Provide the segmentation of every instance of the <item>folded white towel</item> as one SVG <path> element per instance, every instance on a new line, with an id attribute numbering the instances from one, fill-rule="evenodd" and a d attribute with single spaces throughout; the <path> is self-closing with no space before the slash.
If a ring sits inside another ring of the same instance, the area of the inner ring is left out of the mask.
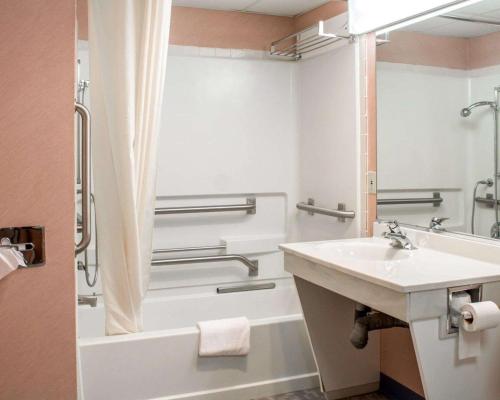
<path id="1" fill-rule="evenodd" d="M 225 319 L 198 322 L 198 327 L 200 331 L 199 356 L 243 356 L 248 354 L 250 349 L 250 325 L 247 317 L 241 317 L 237 318 Z"/>

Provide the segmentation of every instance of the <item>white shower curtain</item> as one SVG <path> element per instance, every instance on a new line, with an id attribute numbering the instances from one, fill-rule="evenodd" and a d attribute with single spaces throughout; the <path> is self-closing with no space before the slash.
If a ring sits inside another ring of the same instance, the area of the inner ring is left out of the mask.
<path id="1" fill-rule="evenodd" d="M 89 39 L 91 76 L 92 138 L 94 185 L 97 213 L 101 276 L 106 313 L 106 334 L 111 335 L 142 331 L 142 300 L 149 284 L 155 193 L 156 154 L 168 45 L 171 5 L 171 0 L 89 0 Z"/>

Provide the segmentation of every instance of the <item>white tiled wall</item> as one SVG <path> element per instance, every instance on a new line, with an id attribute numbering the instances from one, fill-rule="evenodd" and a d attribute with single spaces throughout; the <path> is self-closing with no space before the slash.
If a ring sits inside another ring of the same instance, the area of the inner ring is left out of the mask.
<path id="1" fill-rule="evenodd" d="M 378 218 L 397 218 L 404 222 L 427 226 L 432 216 L 452 217 L 446 224 L 449 229 L 470 232 L 470 224 L 473 188 L 476 181 L 493 176 L 493 118 L 490 108 L 475 109 L 471 117 L 462 119 L 459 111 L 473 102 L 483 100 L 493 100 L 493 88 L 500 83 L 500 68 L 496 67 L 467 71 L 433 67 L 377 62 L 378 136 L 378 189 L 380 198 L 419 197 L 432 197 L 432 191 L 440 191 L 444 200 L 440 208 L 431 205 L 387 206 L 378 206 Z M 476 227 L 478 234 L 488 236 L 493 220 L 493 211 L 482 205 L 478 205 Z M 481 197 L 492 190 L 481 187 L 478 192 Z"/>

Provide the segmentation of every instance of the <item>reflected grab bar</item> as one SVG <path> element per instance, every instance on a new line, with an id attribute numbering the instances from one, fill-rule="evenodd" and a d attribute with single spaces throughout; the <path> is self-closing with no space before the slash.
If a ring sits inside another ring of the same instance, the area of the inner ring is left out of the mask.
<path id="1" fill-rule="evenodd" d="M 337 217 L 340 222 L 345 222 L 346 217 L 347 218 L 351 219 L 355 218 L 355 211 L 345 211 L 345 203 L 338 203 L 338 209 L 331 209 L 320 207 L 314 205 L 315 203 L 314 199 L 309 198 L 307 203 L 301 202 L 296 204 L 297 209 L 307 211 L 309 215 L 314 215 L 315 213 L 335 217 Z"/>
<path id="2" fill-rule="evenodd" d="M 247 214 L 256 214 L 256 198 L 246 198 L 246 204 L 213 205 L 209 206 L 197 206 L 175 207 L 165 207 L 155 208 L 155 214 L 158 215 L 176 214 L 195 213 L 221 212 L 236 211 L 246 211 Z"/>
<path id="3" fill-rule="evenodd" d="M 82 103 L 75 102 L 75 110 L 79 115 L 82 121 L 81 142 L 81 167 L 82 181 L 81 185 L 82 199 L 82 208 L 81 239 L 75 246 L 75 254 L 77 255 L 84 251 L 89 246 L 91 239 L 90 222 L 91 214 L 90 205 L 91 201 L 90 184 L 90 153 L 91 137 L 90 114 L 89 110 Z"/>
<path id="4" fill-rule="evenodd" d="M 152 260 L 151 265 L 154 266 L 175 265 L 182 264 L 201 263 L 205 263 L 223 261 L 237 261 L 243 264 L 248 268 L 249 272 L 248 276 L 258 276 L 258 260 L 251 260 L 241 255 L 233 254 L 228 255 L 215 255 L 211 256 L 189 257 L 172 258 Z"/>
<path id="5" fill-rule="evenodd" d="M 225 245 L 215 245 L 213 246 L 203 246 L 193 247 L 175 248 L 161 249 L 157 249 L 153 250 L 153 254 L 175 253 L 180 252 L 208 251 L 213 250 L 226 250 L 227 246 Z"/>
<path id="6" fill-rule="evenodd" d="M 377 205 L 391 205 L 412 204 L 433 204 L 434 207 L 439 207 L 442 202 L 443 202 L 443 198 L 441 197 L 440 192 L 433 192 L 433 198 L 403 198 L 397 199 L 393 198 L 385 199 L 377 199 Z"/>

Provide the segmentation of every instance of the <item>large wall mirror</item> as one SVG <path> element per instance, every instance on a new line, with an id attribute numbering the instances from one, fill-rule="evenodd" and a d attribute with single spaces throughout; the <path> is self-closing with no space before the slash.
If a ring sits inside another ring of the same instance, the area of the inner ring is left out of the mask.
<path id="1" fill-rule="evenodd" d="M 484 0 L 453 12 L 419 22 L 391 32 L 377 47 L 377 186 L 378 219 L 397 219 L 400 223 L 428 227 L 433 217 L 444 218 L 440 225 L 448 231 L 470 234 L 491 238 L 499 238 L 500 198 L 499 124 L 500 66 L 500 0 Z"/>

